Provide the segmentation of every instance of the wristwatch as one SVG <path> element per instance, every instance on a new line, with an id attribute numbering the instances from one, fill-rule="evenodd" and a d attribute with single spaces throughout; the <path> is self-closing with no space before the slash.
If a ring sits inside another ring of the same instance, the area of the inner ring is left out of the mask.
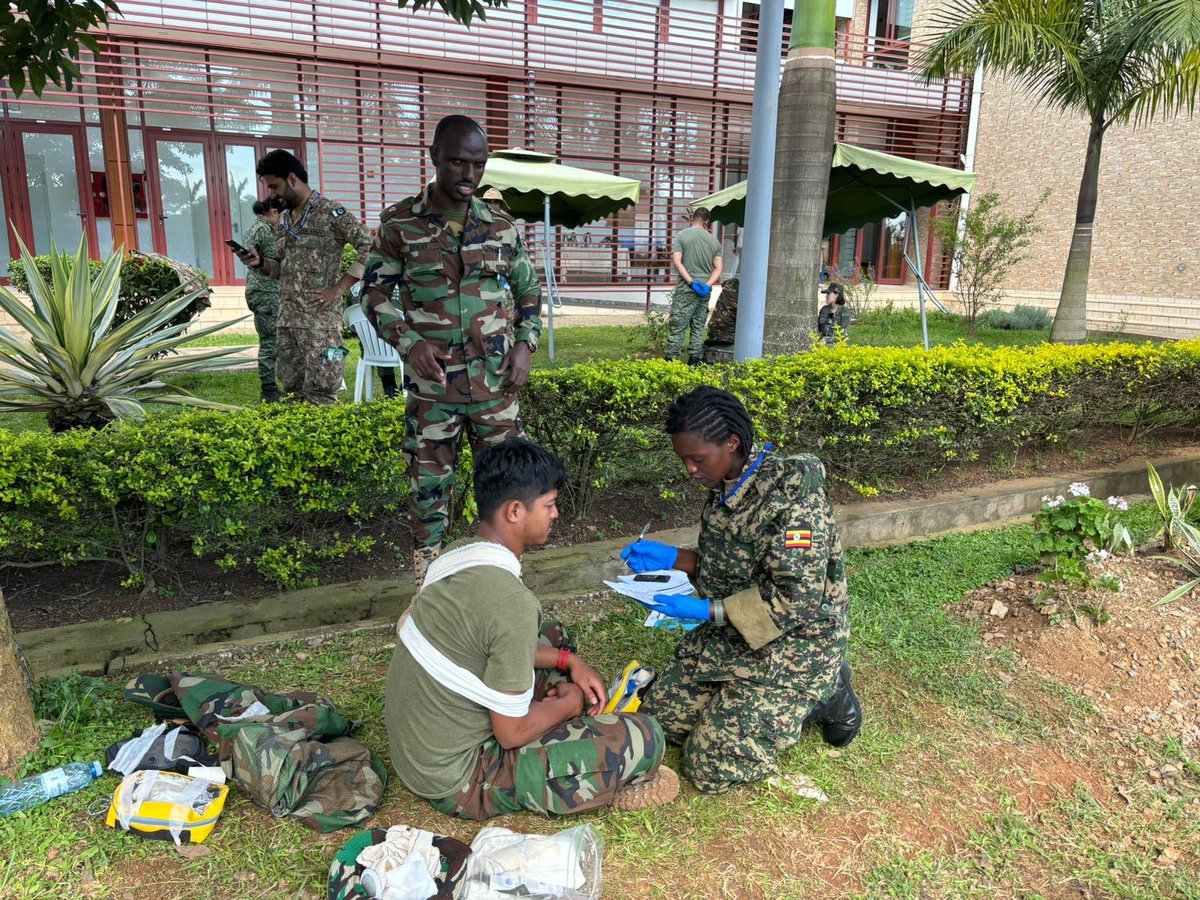
<path id="1" fill-rule="evenodd" d="M 570 643 L 562 645 L 559 649 L 559 653 L 556 665 L 557 671 L 565 674 L 569 672 L 569 658 L 571 654 L 576 652 L 576 647 Z"/>

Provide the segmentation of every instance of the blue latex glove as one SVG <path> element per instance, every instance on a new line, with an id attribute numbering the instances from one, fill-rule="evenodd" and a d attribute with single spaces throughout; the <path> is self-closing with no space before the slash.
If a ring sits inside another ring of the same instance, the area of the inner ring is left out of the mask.
<path id="1" fill-rule="evenodd" d="M 695 280 L 691 282 L 691 288 L 699 297 L 706 299 L 711 295 L 711 286 L 704 282 Z"/>
<path id="2" fill-rule="evenodd" d="M 678 555 L 678 548 L 673 546 L 650 540 L 640 539 L 627 545 L 621 553 L 621 557 L 634 573 L 673 568 Z"/>
<path id="3" fill-rule="evenodd" d="M 709 621 L 711 617 L 711 601 L 686 595 L 676 594 L 655 594 L 654 601 L 659 605 L 644 604 L 646 608 L 675 618 Z"/>

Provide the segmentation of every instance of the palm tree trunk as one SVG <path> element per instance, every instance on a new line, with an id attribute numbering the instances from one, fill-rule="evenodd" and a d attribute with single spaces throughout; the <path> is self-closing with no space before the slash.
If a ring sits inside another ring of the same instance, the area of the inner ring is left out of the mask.
<path id="1" fill-rule="evenodd" d="M 809 347 L 809 335 L 816 330 L 818 275 L 821 243 L 835 136 L 836 96 L 834 44 L 836 0 L 800 0 L 796 6 L 792 35 L 780 90 L 773 206 L 764 331 L 764 355 L 792 353 Z"/>
<path id="2" fill-rule="evenodd" d="M 1102 121 L 1093 121 L 1090 130 L 1084 168 L 1079 190 L 1074 228 L 1060 297 L 1051 333 L 1051 341 L 1069 344 L 1082 344 L 1087 338 L 1087 296 L 1095 216 L 1098 197 L 1098 184 L 1104 129 Z"/>
<path id="3" fill-rule="evenodd" d="M 20 760 L 38 746 L 39 736 L 25 676 L 3 597 L 0 591 L 0 772 L 11 774 Z"/>

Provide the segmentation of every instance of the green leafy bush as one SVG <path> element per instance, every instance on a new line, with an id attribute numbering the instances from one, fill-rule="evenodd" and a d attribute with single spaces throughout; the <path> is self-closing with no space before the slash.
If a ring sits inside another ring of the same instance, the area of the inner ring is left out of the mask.
<path id="1" fill-rule="evenodd" d="M 863 486 L 936 472 L 947 465 L 1064 438 L 1088 426 L 1123 426 L 1131 437 L 1160 425 L 1200 425 L 1200 341 L 1169 344 L 1040 345 L 1032 348 L 947 347 L 931 349 L 849 347 L 734 365 L 693 368 L 660 360 L 607 361 L 533 372 L 522 397 L 522 417 L 529 435 L 565 458 L 571 479 L 561 501 L 568 514 L 584 516 L 600 490 L 622 483 L 649 490 L 680 476 L 662 425 L 671 400 L 699 383 L 723 386 L 744 398 L 762 440 L 772 440 L 783 452 L 816 452 L 834 476 Z M 0 444 L 0 561 L 115 559 L 151 576 L 185 552 L 213 558 L 224 567 L 249 565 L 277 584 L 302 584 L 312 578 L 311 562 L 319 557 L 318 536 L 340 531 L 341 552 L 364 552 L 351 542 L 357 526 L 382 517 L 403 518 L 408 481 L 401 449 L 404 435 L 403 403 L 398 400 L 360 405 L 261 407 L 226 414 L 194 413 L 57 436 L 41 433 L 6 434 Z M 470 517 L 470 469 L 464 460 L 455 480 L 455 519 Z"/>
<path id="2" fill-rule="evenodd" d="M 302 583 L 308 560 L 321 555 L 316 536 L 333 527 L 352 527 L 377 517 L 401 515 L 408 482 L 401 450 L 404 428 L 402 402 L 317 407 L 308 405 L 263 406 L 227 414 L 201 412 L 115 425 L 98 432 L 6 434 L 0 445 L 0 559 L 18 562 L 113 560 L 152 580 L 182 554 L 217 557 L 226 568 L 249 562 L 277 583 Z M 363 545 L 342 541 L 345 552 L 361 552 Z"/>
<path id="3" fill-rule="evenodd" d="M 190 322 L 211 305 L 207 276 L 193 268 L 157 255 L 130 253 L 121 264 L 119 300 L 113 327 L 128 320 L 163 296 L 180 287 L 181 277 L 200 282 L 184 289 L 185 294 L 198 289 L 199 293 L 190 304 L 161 327 L 165 328 Z M 15 259 L 8 264 L 10 284 L 24 293 L 28 293 L 29 285 L 24 263 L 21 259 Z M 48 254 L 34 257 L 35 266 L 47 283 L 51 281 L 51 258 Z M 103 262 L 89 259 L 88 264 L 93 280 L 100 270 Z"/>
<path id="4" fill-rule="evenodd" d="M 1053 316 L 1044 309 L 1023 305 L 1018 305 L 1011 311 L 995 309 L 982 313 L 977 320 L 981 326 L 1000 330 L 1027 331 L 1049 330 L 1053 323 Z"/>
<path id="5" fill-rule="evenodd" d="M 817 453 L 836 476 L 861 482 L 933 473 L 950 463 L 971 460 L 1037 442 L 1057 440 L 1082 427 L 1097 425 L 1126 427 L 1130 438 L 1161 425 L 1194 425 L 1200 422 L 1200 341 L 1170 344 L 1046 345 L 1030 348 L 941 347 L 927 352 L 908 348 L 846 347 L 827 352 L 770 358 L 740 365 L 692 368 L 659 360 L 596 362 L 555 370 L 535 370 L 522 396 L 522 417 L 531 434 L 564 457 L 572 478 L 563 500 L 567 511 L 584 515 L 596 493 L 616 481 L 641 479 L 638 473 L 656 471 L 671 449 L 662 429 L 668 404 L 678 395 L 702 383 L 731 389 L 746 402 L 762 438 L 785 450 Z"/>
<path id="6" fill-rule="evenodd" d="M 1065 599 L 1074 612 L 1087 612 L 1101 625 L 1110 618 L 1101 603 L 1072 603 L 1074 593 L 1097 587 L 1116 592 L 1122 589 L 1120 581 L 1105 569 L 1104 564 L 1114 550 L 1132 553 L 1133 543 L 1131 533 L 1117 518 L 1115 511 L 1129 509 L 1124 498 L 1109 497 L 1107 503 L 1091 496 L 1086 483 L 1077 482 L 1070 485 L 1066 496 L 1043 497 L 1043 505 L 1034 518 L 1034 546 L 1049 564 L 1038 579 L 1049 586 L 1037 596 L 1040 601 L 1056 598 Z"/>

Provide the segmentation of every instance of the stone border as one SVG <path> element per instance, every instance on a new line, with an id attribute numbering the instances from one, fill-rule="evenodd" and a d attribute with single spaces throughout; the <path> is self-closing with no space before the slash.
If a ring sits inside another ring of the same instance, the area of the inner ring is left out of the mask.
<path id="1" fill-rule="evenodd" d="M 256 601 L 222 601 L 171 611 L 23 632 L 16 637 L 33 671 L 40 676 L 78 668 L 85 672 L 112 673 L 149 665 L 165 656 L 197 655 L 214 645 L 227 646 L 281 641 L 338 629 L 376 627 L 396 620 L 415 592 L 407 573 L 402 578 L 335 584 L 273 596 Z M 1109 470 L 1082 471 L 1059 476 L 1009 481 L 954 495 L 900 502 L 874 501 L 838 507 L 837 515 L 845 547 L 894 545 L 947 533 L 992 528 L 1026 519 L 1040 508 L 1042 496 L 1064 493 L 1071 482 L 1086 481 L 1098 497 L 1144 495 L 1147 486 L 1144 460 Z M 540 597 L 578 595 L 599 589 L 602 581 L 626 571 L 617 554 L 630 538 L 622 538 L 530 553 L 525 564 L 524 582 Z M 1186 453 L 1153 461 L 1165 483 L 1200 482 L 1200 447 Z M 656 539 L 685 546 L 696 544 L 696 527 L 654 533 Z"/>

